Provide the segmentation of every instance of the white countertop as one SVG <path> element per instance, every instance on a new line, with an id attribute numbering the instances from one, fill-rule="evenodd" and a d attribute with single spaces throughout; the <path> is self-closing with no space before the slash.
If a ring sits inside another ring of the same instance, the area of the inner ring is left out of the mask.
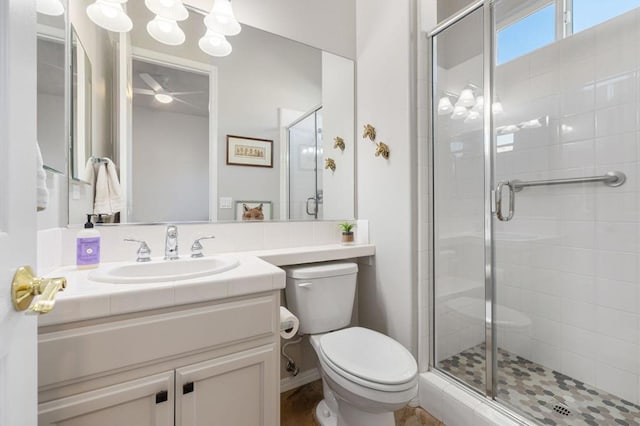
<path id="1" fill-rule="evenodd" d="M 116 284 L 97 282 L 88 279 L 89 270 L 79 270 L 74 266 L 61 267 L 46 275 L 50 277 L 61 276 L 67 277 L 67 288 L 56 296 L 56 305 L 52 313 L 39 316 L 39 326 L 46 326 L 180 305 L 208 301 L 284 288 L 286 283 L 285 272 L 276 266 L 354 258 L 373 255 L 376 249 L 372 244 L 354 245 L 335 245 L 314 246 L 222 254 L 239 259 L 239 267 L 211 276 L 173 282 L 134 284 Z"/>

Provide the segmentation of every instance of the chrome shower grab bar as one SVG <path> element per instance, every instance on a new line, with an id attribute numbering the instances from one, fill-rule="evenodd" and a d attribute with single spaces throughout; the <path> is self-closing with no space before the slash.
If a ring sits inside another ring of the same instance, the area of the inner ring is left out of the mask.
<path id="1" fill-rule="evenodd" d="M 527 187 L 555 185 L 567 184 L 586 183 L 597 183 L 601 182 L 610 187 L 617 187 L 622 185 L 626 180 L 626 176 L 624 173 L 617 171 L 611 171 L 601 176 L 594 176 L 574 178 L 567 178 L 531 181 L 523 181 L 515 180 L 511 181 L 516 192 L 518 192 Z"/>
<path id="2" fill-rule="evenodd" d="M 515 210 L 515 193 L 527 187 L 583 183 L 603 183 L 608 186 L 613 187 L 617 187 L 623 185 L 626 180 L 626 175 L 618 171 L 611 171 L 601 176 L 594 176 L 575 178 L 567 178 L 531 181 L 522 181 L 516 180 L 499 182 L 495 191 L 495 209 L 497 218 L 501 221 L 509 221 L 513 218 Z M 502 194 L 504 186 L 507 186 L 509 190 L 509 211 L 507 216 L 502 215 Z"/>

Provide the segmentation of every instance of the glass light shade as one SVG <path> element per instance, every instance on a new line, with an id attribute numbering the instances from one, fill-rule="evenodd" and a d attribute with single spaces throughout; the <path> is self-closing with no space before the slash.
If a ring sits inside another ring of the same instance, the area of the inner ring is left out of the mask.
<path id="1" fill-rule="evenodd" d="M 182 44 L 185 40 L 185 34 L 175 21 L 158 16 L 157 16 L 147 24 L 147 30 L 151 37 L 164 44 L 175 46 Z"/>
<path id="2" fill-rule="evenodd" d="M 470 110 L 472 111 L 469 111 L 464 121 L 465 123 L 469 123 L 478 120 L 480 117 L 480 113 L 476 111 Z"/>
<path id="3" fill-rule="evenodd" d="M 215 0 L 211 12 L 205 16 L 204 21 L 205 24 L 209 30 L 228 36 L 236 35 L 241 31 L 241 27 L 234 15 L 230 0 Z"/>
<path id="4" fill-rule="evenodd" d="M 152 12 L 158 16 L 175 21 L 181 21 L 187 19 L 189 15 L 187 10 L 181 0 L 145 0 L 145 6 Z"/>
<path id="5" fill-rule="evenodd" d="M 133 25 L 131 20 L 124 11 L 121 4 L 122 2 L 118 0 L 97 0 L 86 8 L 86 12 L 90 19 L 97 25 L 107 30 L 115 32 L 127 32 L 131 30 Z"/>
<path id="6" fill-rule="evenodd" d="M 458 101 L 456 102 L 465 107 L 472 107 L 475 105 L 476 101 L 472 90 L 468 88 L 466 88 L 461 91 Z"/>
<path id="7" fill-rule="evenodd" d="M 484 108 L 484 97 L 482 96 L 478 96 L 476 99 L 475 104 L 472 108 L 472 111 L 478 112 L 482 112 Z"/>
<path id="8" fill-rule="evenodd" d="M 492 106 L 492 110 L 493 114 L 501 114 L 504 112 L 503 107 L 500 101 L 495 101 Z"/>
<path id="9" fill-rule="evenodd" d="M 206 53 L 212 56 L 221 57 L 229 55 L 232 51 L 232 45 L 227 41 L 225 36 L 208 30 L 206 34 L 200 39 L 198 44 L 201 50 Z"/>
<path id="10" fill-rule="evenodd" d="M 448 96 L 443 96 L 445 97 L 440 98 L 438 104 L 438 113 L 439 115 L 443 115 L 450 114 L 453 110 L 454 108 Z"/>
<path id="11" fill-rule="evenodd" d="M 456 105 L 453 110 L 451 117 L 454 120 L 459 120 L 464 118 L 468 115 L 468 111 L 464 106 L 460 105 Z"/>
<path id="12" fill-rule="evenodd" d="M 172 102 L 173 101 L 173 97 L 170 95 L 166 93 L 156 93 L 154 96 L 155 100 L 163 104 L 168 104 Z"/>
<path id="13" fill-rule="evenodd" d="M 520 123 L 519 127 L 523 129 L 533 129 L 542 127 L 542 125 L 540 121 L 540 119 L 534 119 Z"/>
<path id="14" fill-rule="evenodd" d="M 61 16 L 64 12 L 64 7 L 60 0 L 36 0 L 36 8 L 37 12 L 43 14 L 53 16 Z"/>

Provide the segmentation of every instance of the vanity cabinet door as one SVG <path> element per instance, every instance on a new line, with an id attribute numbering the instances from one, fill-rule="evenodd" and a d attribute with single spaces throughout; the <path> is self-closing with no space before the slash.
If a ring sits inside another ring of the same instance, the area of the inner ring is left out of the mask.
<path id="1" fill-rule="evenodd" d="M 155 375 L 44 403 L 39 405 L 38 426 L 169 426 L 173 426 L 174 420 L 174 370 Z"/>
<path id="2" fill-rule="evenodd" d="M 276 345 L 268 345 L 178 369 L 176 371 L 176 426 L 246 425 L 259 426 L 279 426 L 279 376 Z"/>

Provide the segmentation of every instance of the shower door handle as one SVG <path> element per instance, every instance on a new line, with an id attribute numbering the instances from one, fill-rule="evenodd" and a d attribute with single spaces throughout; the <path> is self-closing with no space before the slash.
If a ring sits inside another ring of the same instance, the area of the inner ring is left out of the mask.
<path id="1" fill-rule="evenodd" d="M 498 184 L 495 191 L 496 215 L 499 220 L 505 222 L 509 221 L 513 218 L 515 210 L 515 186 L 512 182 L 508 181 L 503 181 Z M 509 206 L 508 215 L 504 216 L 502 213 L 502 195 L 504 186 L 507 186 L 509 193 Z"/>
<path id="2" fill-rule="evenodd" d="M 317 201 L 316 197 L 308 197 L 306 201 L 306 211 L 307 215 L 314 216 L 318 215 L 317 214 Z M 310 201 L 314 201 L 314 211 L 310 211 Z"/>

